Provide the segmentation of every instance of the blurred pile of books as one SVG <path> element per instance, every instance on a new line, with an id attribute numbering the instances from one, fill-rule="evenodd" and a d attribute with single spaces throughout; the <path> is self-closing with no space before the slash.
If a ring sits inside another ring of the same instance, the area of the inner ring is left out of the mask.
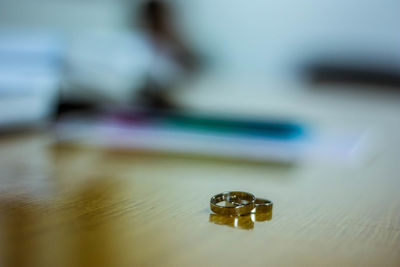
<path id="1" fill-rule="evenodd" d="M 62 57 L 62 43 L 58 37 L 51 34 L 45 34 L 6 32 L 0 32 L 0 130 L 29 125 L 36 125 L 40 122 L 45 121 L 51 114 L 55 106 L 54 102 L 58 90 L 61 77 Z"/>

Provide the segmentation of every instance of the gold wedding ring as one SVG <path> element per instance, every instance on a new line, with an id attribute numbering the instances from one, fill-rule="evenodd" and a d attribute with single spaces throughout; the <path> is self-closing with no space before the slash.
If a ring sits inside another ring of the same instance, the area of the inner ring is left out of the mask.
<path id="1" fill-rule="evenodd" d="M 269 200 L 260 198 L 256 198 L 255 203 L 255 213 L 266 213 L 271 212 L 273 207 L 273 203 Z"/>
<path id="2" fill-rule="evenodd" d="M 256 207 L 255 203 L 256 199 L 254 195 L 250 193 L 238 191 L 234 191 L 230 192 L 227 192 L 215 195 L 211 198 L 210 202 L 210 206 L 211 210 L 217 214 L 228 216 L 238 216 L 250 214 L 252 210 Z M 225 202 L 225 206 L 219 204 L 222 202 Z"/>

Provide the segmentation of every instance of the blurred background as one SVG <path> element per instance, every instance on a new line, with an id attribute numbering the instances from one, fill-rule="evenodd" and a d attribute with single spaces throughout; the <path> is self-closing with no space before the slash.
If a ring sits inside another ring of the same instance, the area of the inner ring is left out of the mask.
<path id="1" fill-rule="evenodd" d="M 189 258 L 217 266 L 240 263 L 252 258 L 262 266 L 270 262 L 308 265 L 331 261 L 335 254 L 339 266 L 355 255 L 354 265 L 370 265 L 390 258 L 398 265 L 399 216 L 398 181 L 400 154 L 400 0 L 317 0 L 281 1 L 254 0 L 0 0 L 0 266 L 7 266 L 63 266 L 127 266 L 157 263 L 186 266 Z M 208 204 L 211 195 L 227 190 L 244 190 L 274 201 L 274 219 L 265 218 L 268 227 L 257 226 L 258 242 L 210 227 L 210 223 L 245 229 L 255 228 L 252 219 L 226 220 L 209 213 Z M 309 261 L 297 261 L 299 254 Z"/>
<path id="2" fill-rule="evenodd" d="M 343 108 L 351 113 L 356 105 L 376 107 L 371 113 L 379 112 L 383 105 L 371 103 L 376 96 L 383 96 L 386 102 L 394 101 L 391 94 L 397 94 L 400 83 L 400 35 L 398 30 L 400 2 L 393 0 L 351 0 L 327 1 L 305 0 L 299 2 L 283 1 L 278 2 L 255 0 L 249 2 L 196 0 L 192 1 L 172 0 L 167 1 L 89 0 L 84 1 L 46 0 L 33 1 L 21 0 L 0 0 L 0 126 L 3 130 L 42 125 L 71 113 L 111 110 L 115 111 L 145 109 L 178 112 L 178 117 L 194 111 L 210 114 L 224 113 L 237 128 L 244 126 L 234 121 L 239 117 L 268 119 L 285 127 L 294 120 L 302 122 L 295 127 L 316 115 L 313 107 L 320 105 L 332 110 Z M 349 93 L 346 97 L 336 98 L 336 93 L 325 93 L 325 102 L 320 100 L 321 89 L 327 89 Z"/>

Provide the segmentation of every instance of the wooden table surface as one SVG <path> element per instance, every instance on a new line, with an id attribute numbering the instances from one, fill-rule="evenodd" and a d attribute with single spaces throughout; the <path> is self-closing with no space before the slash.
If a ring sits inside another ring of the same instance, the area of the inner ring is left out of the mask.
<path id="1" fill-rule="evenodd" d="M 326 162 L 306 162 L 293 166 L 287 166 L 142 154 L 104 149 L 53 145 L 51 133 L 46 132 L 9 136 L 0 137 L 0 266 L 243 266 L 400 266 L 400 143 L 399 118 L 392 113 L 400 111 L 398 106 L 383 100 L 374 106 L 362 104 L 347 108 L 356 112 L 346 112 L 346 104 L 339 115 L 326 104 L 310 101 L 312 108 L 326 112 L 311 112 L 309 104 L 295 111 L 319 125 L 333 123 L 338 126 L 353 124 L 377 127 L 382 130 L 377 136 L 373 152 L 362 163 L 350 164 Z M 226 190 L 240 190 L 252 192 L 257 196 L 271 199 L 274 203 L 272 216 L 257 218 L 249 216 L 234 220 L 210 214 L 209 200 L 212 195 Z"/>

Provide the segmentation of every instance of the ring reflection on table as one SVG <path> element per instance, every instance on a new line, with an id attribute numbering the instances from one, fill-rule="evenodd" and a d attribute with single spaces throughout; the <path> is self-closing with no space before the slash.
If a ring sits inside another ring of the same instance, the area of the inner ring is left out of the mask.
<path id="1" fill-rule="evenodd" d="M 227 216 L 211 213 L 209 217 L 209 221 L 215 224 L 222 225 L 227 225 L 227 226 L 236 228 L 241 229 L 249 230 L 254 228 L 254 221 L 252 217 L 254 215 L 247 215 L 234 217 L 230 216 Z"/>

